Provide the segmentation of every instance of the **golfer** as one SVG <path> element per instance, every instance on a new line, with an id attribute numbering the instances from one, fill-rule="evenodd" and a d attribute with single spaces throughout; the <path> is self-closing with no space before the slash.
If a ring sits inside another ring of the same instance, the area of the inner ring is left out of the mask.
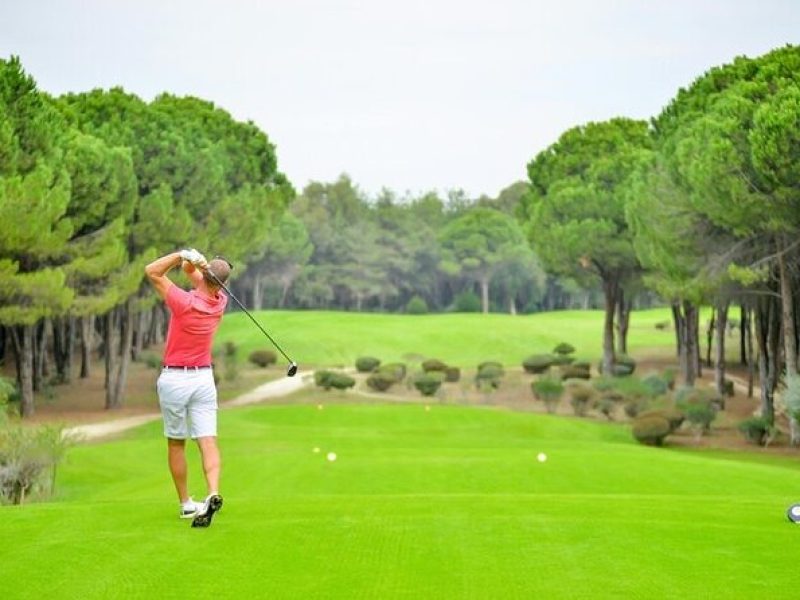
<path id="1" fill-rule="evenodd" d="M 168 464 L 180 502 L 180 518 L 193 518 L 192 526 L 207 527 L 210 523 L 214 514 L 222 505 L 222 498 L 219 493 L 220 456 L 217 444 L 217 394 L 212 368 L 211 350 L 213 338 L 227 303 L 227 296 L 222 293 L 209 272 L 221 283 L 227 281 L 232 266 L 223 258 L 215 258 L 209 262 L 198 252 L 192 249 L 165 255 L 145 267 L 145 274 L 169 309 L 170 317 L 161 373 L 156 384 L 168 448 Z M 201 454 L 208 495 L 203 503 L 196 503 L 188 493 L 185 441 L 190 437 L 196 440 Z M 167 276 L 168 272 L 180 264 L 194 287 L 188 292 L 175 285 Z"/>

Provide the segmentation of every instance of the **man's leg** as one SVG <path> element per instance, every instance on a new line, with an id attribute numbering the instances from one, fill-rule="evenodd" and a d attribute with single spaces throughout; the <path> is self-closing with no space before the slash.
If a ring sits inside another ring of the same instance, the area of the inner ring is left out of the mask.
<path id="1" fill-rule="evenodd" d="M 201 453 L 204 472 L 207 485 L 207 494 L 219 494 L 219 483 L 221 464 L 221 460 L 216 436 L 197 437 L 197 442 Z"/>
<path id="2" fill-rule="evenodd" d="M 189 498 L 187 483 L 187 463 L 185 455 L 185 440 L 168 438 L 168 461 L 171 474 L 181 503 L 187 502 Z"/>

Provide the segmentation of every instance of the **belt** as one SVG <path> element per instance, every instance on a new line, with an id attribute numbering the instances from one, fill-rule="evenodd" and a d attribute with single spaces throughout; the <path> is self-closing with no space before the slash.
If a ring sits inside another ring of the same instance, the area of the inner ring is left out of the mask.
<path id="1" fill-rule="evenodd" d="M 211 365 L 191 366 L 163 365 L 163 369 L 168 370 L 177 370 L 188 371 L 193 370 L 195 371 L 203 369 L 209 369 L 213 367 Z"/>

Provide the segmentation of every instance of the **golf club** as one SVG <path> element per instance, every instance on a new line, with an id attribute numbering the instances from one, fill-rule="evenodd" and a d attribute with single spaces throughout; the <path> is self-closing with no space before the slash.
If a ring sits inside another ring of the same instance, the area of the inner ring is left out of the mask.
<path id="1" fill-rule="evenodd" d="M 275 347 L 290 363 L 287 372 L 287 377 L 293 377 L 297 372 L 298 366 L 283 350 L 264 328 L 258 322 L 239 300 L 222 281 L 221 282 L 210 269 L 206 268 L 205 271 L 217 285 L 219 285 L 236 303 L 247 315 L 252 321 L 269 340 Z"/>

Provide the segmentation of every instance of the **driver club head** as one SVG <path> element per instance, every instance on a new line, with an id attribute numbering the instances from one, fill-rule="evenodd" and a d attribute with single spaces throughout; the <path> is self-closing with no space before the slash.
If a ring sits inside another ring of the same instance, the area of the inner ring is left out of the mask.
<path id="1" fill-rule="evenodd" d="M 297 372 L 298 366 L 296 362 L 291 362 L 288 369 L 287 374 L 288 377 L 294 377 Z"/>

